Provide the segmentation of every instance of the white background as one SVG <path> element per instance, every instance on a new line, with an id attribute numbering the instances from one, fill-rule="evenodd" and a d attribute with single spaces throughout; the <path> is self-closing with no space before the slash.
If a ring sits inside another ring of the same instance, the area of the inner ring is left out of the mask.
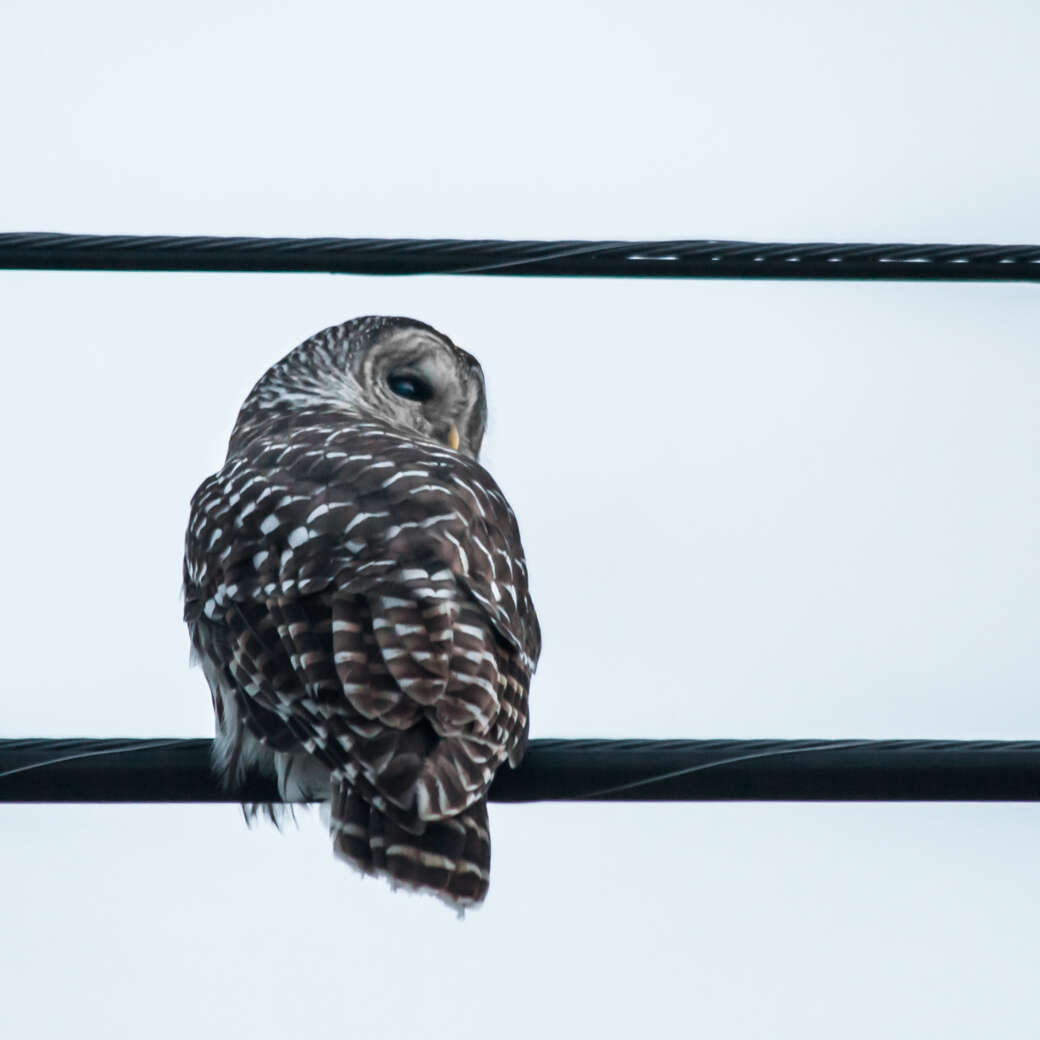
<path id="1" fill-rule="evenodd" d="M 435 324 L 484 362 L 492 413 L 485 458 L 519 513 L 546 641 L 533 692 L 534 736 L 1038 738 L 1040 287 L 1023 286 L 0 272 L 3 736 L 208 736 L 212 717 L 202 674 L 189 670 L 178 596 L 182 537 L 191 491 L 219 464 L 239 402 L 265 367 L 315 330 L 363 313 L 407 314 Z M 5 3 L 0 11 L 0 227 L 102 233 L 1038 242 L 1037 12 L 1033 3 L 519 3 Z M 1028 805 L 564 805 L 493 806 L 494 864 L 490 900 L 461 923 L 439 903 L 358 879 L 333 860 L 315 813 L 287 833 L 244 827 L 236 807 L 0 806 L 0 1019 L 13 1037 L 540 1037 L 1035 1037 L 1040 810 Z"/>

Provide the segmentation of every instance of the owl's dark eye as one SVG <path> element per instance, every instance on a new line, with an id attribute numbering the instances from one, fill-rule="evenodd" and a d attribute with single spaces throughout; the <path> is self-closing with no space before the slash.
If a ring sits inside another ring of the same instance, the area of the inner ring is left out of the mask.
<path id="1" fill-rule="evenodd" d="M 391 374 L 387 380 L 388 385 L 392 392 L 406 399 L 422 402 L 426 401 L 433 397 L 433 389 L 426 381 L 414 375 L 396 374 Z"/>

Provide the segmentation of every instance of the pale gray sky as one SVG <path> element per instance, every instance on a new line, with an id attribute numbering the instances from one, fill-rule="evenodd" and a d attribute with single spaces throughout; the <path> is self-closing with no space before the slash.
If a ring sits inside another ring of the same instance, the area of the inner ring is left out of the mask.
<path id="1" fill-rule="evenodd" d="M 1034 286 L 592 281 L 588 280 L 0 272 L 4 466 L 3 735 L 209 735 L 212 721 L 203 675 L 189 669 L 178 598 L 182 536 L 190 493 L 219 463 L 240 400 L 266 366 L 316 329 L 362 313 L 406 313 L 436 325 L 483 360 L 493 414 L 485 458 L 520 517 L 547 648 L 532 692 L 535 736 L 1038 738 L 1040 563 L 1036 534 L 1040 503 L 1040 289 Z M 6 2 L 0 16 L 0 230 L 138 233 L 1040 242 L 1040 143 L 1035 116 L 1040 9 L 1030 3 L 638 3 L 89 3 Z M 489 903 L 460 923 L 440 904 L 358 879 L 333 860 L 315 813 L 295 832 L 247 831 L 234 807 L 0 807 L 0 1019 L 17 1037 L 393 1037 L 678 1036 L 829 1038 L 1035 1036 L 1040 809 L 1013 805 L 689 805 L 493 806 L 494 868 Z"/>

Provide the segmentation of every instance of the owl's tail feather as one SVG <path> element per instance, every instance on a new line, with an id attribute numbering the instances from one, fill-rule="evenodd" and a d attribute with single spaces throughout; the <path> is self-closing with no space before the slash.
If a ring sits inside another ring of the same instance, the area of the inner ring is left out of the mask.
<path id="1" fill-rule="evenodd" d="M 387 877 L 391 883 L 431 893 L 460 909 L 483 902 L 488 890 L 490 863 L 490 842 L 486 799 L 482 799 L 457 815 L 442 820 L 426 822 L 422 834 L 410 833 L 366 802 L 345 781 L 333 776 L 330 805 L 330 827 L 335 853 L 364 873 Z"/>

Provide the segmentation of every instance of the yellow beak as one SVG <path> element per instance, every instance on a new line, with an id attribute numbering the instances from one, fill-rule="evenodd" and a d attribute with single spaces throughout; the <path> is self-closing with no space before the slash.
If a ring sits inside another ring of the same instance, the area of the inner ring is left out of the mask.
<path id="1" fill-rule="evenodd" d="M 453 451 L 457 451 L 459 447 L 460 439 L 458 430 L 455 424 L 451 424 L 448 434 L 447 441 L 448 445 Z"/>

